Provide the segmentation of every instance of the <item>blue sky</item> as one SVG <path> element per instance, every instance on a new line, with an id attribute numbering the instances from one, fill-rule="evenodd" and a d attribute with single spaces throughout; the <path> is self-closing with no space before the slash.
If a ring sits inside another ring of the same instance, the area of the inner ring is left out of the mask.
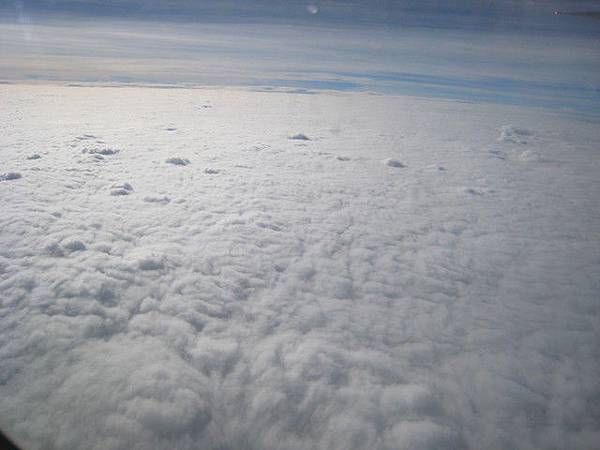
<path id="1" fill-rule="evenodd" d="M 172 0 L 21 0 L 0 2 L 0 79 L 12 81 L 32 80 L 183 85 L 232 85 L 286 88 L 309 92 L 316 89 L 350 90 L 438 97 L 468 101 L 490 101 L 599 112 L 600 98 L 600 21 L 581 16 L 553 15 L 554 11 L 594 11 L 600 8 L 590 1 L 403 0 L 358 1 L 238 0 L 210 1 Z"/>
<path id="2" fill-rule="evenodd" d="M 235 20 L 264 22 L 275 21 L 347 25 L 358 24 L 372 24 L 392 26 L 450 27 L 487 29 L 508 27 L 513 28 L 555 28 L 557 23 L 549 23 L 545 20 L 554 10 L 569 11 L 581 11 L 600 10 L 597 1 L 591 0 L 325 0 L 321 1 L 305 0 L 6 0 L 2 3 L 6 11 L 12 9 L 21 13 L 68 13 L 86 15 L 172 20 L 231 21 Z M 561 22 L 578 23 L 568 19 Z M 306 9 L 310 5 L 317 7 Z"/>

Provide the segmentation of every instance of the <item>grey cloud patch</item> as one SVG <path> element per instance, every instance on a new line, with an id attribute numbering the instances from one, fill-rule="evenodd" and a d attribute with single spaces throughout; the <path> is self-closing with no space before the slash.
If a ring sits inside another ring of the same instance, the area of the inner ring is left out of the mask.
<path id="1" fill-rule="evenodd" d="M 22 177 L 21 173 L 17 172 L 6 172 L 8 173 L 1 174 L 0 177 L 0 181 L 6 181 L 17 180 L 21 178 L 23 178 Z"/>
<path id="2" fill-rule="evenodd" d="M 179 157 L 172 157 L 166 159 L 165 162 L 169 164 L 174 165 L 185 166 L 190 164 L 190 162 L 188 159 Z"/>
<path id="3" fill-rule="evenodd" d="M 300 140 L 307 141 L 311 140 L 309 137 L 304 134 L 300 133 L 296 134 L 295 134 L 288 137 L 288 139 L 293 140 Z"/>

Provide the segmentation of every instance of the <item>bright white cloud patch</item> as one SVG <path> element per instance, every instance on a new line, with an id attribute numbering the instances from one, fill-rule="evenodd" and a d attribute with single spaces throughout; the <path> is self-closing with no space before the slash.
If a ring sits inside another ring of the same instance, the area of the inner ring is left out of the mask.
<path id="1" fill-rule="evenodd" d="M 363 95 L 300 95 L 235 91 L 35 87 L 1 86 L 0 173 L 20 173 L 0 181 L 0 425 L 27 448 L 327 449 L 592 448 L 600 439 L 598 407 L 600 366 L 598 323 L 600 198 L 597 124 L 571 116 L 521 109 Z M 300 133 L 311 140 L 288 139 Z"/>

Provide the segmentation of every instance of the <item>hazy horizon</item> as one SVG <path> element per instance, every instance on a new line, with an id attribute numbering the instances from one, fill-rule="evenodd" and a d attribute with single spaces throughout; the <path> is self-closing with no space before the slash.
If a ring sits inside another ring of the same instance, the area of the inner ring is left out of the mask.
<path id="1" fill-rule="evenodd" d="M 587 11 L 594 8 L 594 2 L 569 1 L 533 2 L 463 0 L 448 4 L 440 1 L 308 2 L 254 1 L 203 2 L 122 0 L 109 2 L 75 1 L 12 1 L 0 8 L 0 45 L 3 55 L 0 65 L 0 79 L 7 81 L 45 80 L 66 82 L 281 87 L 306 90 L 317 89 L 350 90 L 548 107 L 599 113 L 600 90 L 600 55 L 597 44 L 600 33 L 600 21 L 578 16 L 554 15 L 554 11 Z"/>

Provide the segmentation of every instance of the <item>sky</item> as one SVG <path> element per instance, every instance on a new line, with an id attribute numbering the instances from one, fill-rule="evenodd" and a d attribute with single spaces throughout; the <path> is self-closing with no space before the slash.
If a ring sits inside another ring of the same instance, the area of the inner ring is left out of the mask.
<path id="1" fill-rule="evenodd" d="M 308 93 L 320 89 L 369 91 L 380 94 L 400 94 L 437 97 L 460 100 L 519 104 L 593 112 L 600 112 L 600 21 L 592 15 L 553 14 L 557 11 L 583 13 L 600 10 L 595 1 L 497 1 L 487 0 L 321 1 L 234 0 L 220 1 L 162 0 L 12 0 L 0 2 L 0 81 L 54 81 L 76 83 L 114 83 L 199 86 L 237 86 Z"/>

